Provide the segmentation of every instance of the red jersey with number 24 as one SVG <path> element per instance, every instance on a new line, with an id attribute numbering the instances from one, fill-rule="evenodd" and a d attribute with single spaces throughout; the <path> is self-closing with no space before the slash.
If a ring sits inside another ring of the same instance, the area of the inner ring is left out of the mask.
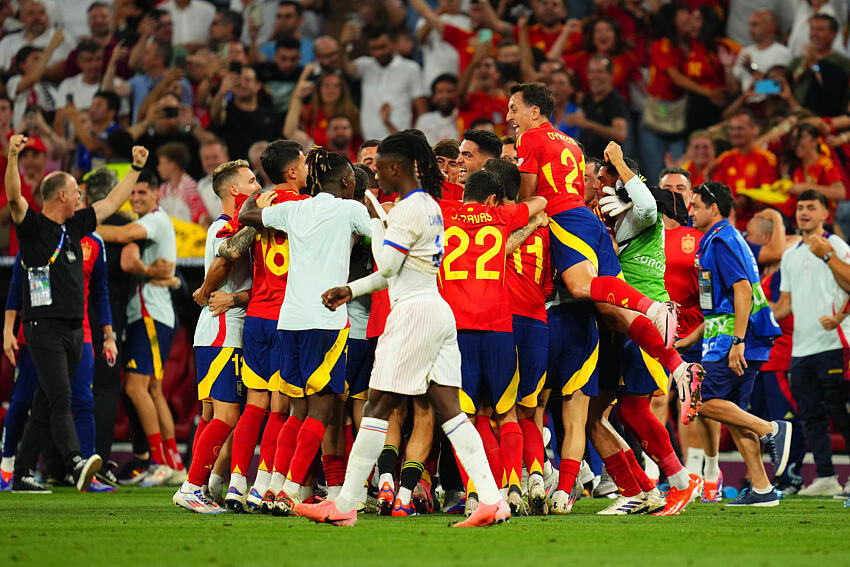
<path id="1" fill-rule="evenodd" d="M 440 292 L 452 309 L 458 329 L 512 332 L 511 300 L 506 283 L 506 246 L 508 238 L 512 231 L 529 223 L 529 208 L 524 204 L 493 207 L 476 203 L 467 203 L 459 206 L 442 204 L 445 229 L 445 253 L 439 271 Z"/>
<path id="2" fill-rule="evenodd" d="M 538 175 L 536 195 L 547 198 L 546 212 L 550 217 L 567 210 L 585 206 L 584 197 L 584 174 L 585 164 L 583 152 L 574 139 L 554 128 L 551 123 L 547 122 L 522 134 L 517 140 L 516 147 L 519 172 Z"/>

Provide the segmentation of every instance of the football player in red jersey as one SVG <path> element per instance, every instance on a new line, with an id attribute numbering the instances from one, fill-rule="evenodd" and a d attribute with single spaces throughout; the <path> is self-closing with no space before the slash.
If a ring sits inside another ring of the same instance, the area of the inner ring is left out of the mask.
<path id="1" fill-rule="evenodd" d="M 486 160 L 501 158 L 503 145 L 498 136 L 490 131 L 468 129 L 463 132 L 463 137 L 459 147 L 459 154 L 457 162 L 459 168 L 458 183 L 465 184 L 470 175 L 483 169 Z"/>
<path id="2" fill-rule="evenodd" d="M 673 304 L 653 301 L 621 280 L 620 266 L 609 235 L 601 221 L 584 205 L 584 156 L 576 142 L 555 129 L 548 120 L 554 105 L 554 99 L 550 90 L 541 83 L 514 84 L 506 118 L 518 130 L 517 151 L 522 181 L 519 198 L 520 203 L 534 195 L 546 196 L 550 235 L 551 255 L 557 286 L 564 285 L 572 299 L 597 301 L 597 309 L 617 323 L 618 331 L 628 336 L 671 371 L 681 366 L 681 358 L 672 350 L 676 329 L 676 313 Z M 564 332 L 574 331 L 583 335 L 587 325 L 595 329 L 587 338 L 585 360 L 574 360 L 574 353 L 550 352 L 550 361 L 560 358 L 556 376 L 549 375 L 550 380 L 558 379 L 566 402 L 575 406 L 574 411 L 564 411 L 570 458 L 562 460 L 562 484 L 569 487 L 577 474 L 584 449 L 583 434 L 589 398 L 597 393 L 596 372 L 587 365 L 598 355 L 598 339 L 592 313 L 583 313 L 579 324 L 572 313 L 564 313 Z M 559 312 L 577 308 L 568 305 L 559 307 Z M 680 376 L 680 380 L 689 380 L 690 376 Z"/>
<path id="3" fill-rule="evenodd" d="M 478 171 L 467 177 L 462 206 L 443 206 L 446 239 L 445 256 L 440 268 L 440 291 L 452 309 L 457 324 L 463 382 L 460 407 L 468 414 L 479 414 L 476 424 L 485 446 L 492 469 L 501 469 L 499 461 L 503 459 L 509 492 L 508 501 L 514 515 L 525 513 L 520 484 L 522 473 L 522 430 L 517 422 L 515 406 L 519 380 L 515 379 L 516 353 L 512 332 L 511 300 L 506 284 L 506 246 L 512 232 L 529 224 L 529 219 L 545 208 L 545 198 L 532 198 L 527 203 L 500 206 L 504 193 L 501 181 L 496 175 L 486 171 Z M 500 448 L 490 427 L 490 411 L 484 408 L 492 408 L 492 417 L 499 428 L 502 458 L 497 460 Z M 467 494 L 467 510 L 471 511 L 478 499 L 470 487 Z M 502 470 L 493 470 L 495 478 L 503 477 Z"/>
<path id="4" fill-rule="evenodd" d="M 258 231 L 250 227 L 240 227 L 237 217 L 221 231 L 221 235 L 232 235 L 219 249 L 220 260 L 211 268 L 202 288 L 195 293 L 196 300 L 203 304 L 218 284 L 217 280 L 229 261 L 234 261 L 250 249 L 254 260 L 252 291 L 245 322 L 241 376 L 247 391 L 247 403 L 234 431 L 231 465 L 231 481 L 225 501 L 229 509 L 242 512 L 247 504 L 250 510 L 257 511 L 270 484 L 279 441 L 283 441 L 284 451 L 291 444 L 293 448 L 297 428 L 295 423 L 285 430 L 289 408 L 288 399 L 279 392 L 279 369 L 274 350 L 278 316 L 285 291 L 289 264 L 289 253 L 286 233 L 266 228 Z M 307 170 L 300 144 L 289 141 L 275 141 L 266 148 L 260 158 L 264 169 L 275 184 L 275 203 L 308 198 L 298 193 L 306 182 Z M 266 413 L 268 417 L 261 442 L 260 462 L 254 485 L 248 493 L 246 475 Z M 202 419 L 199 429 L 207 425 Z"/>
<path id="5" fill-rule="evenodd" d="M 548 355 L 549 336 L 545 303 L 545 297 L 552 287 L 551 279 L 547 277 L 551 269 L 549 254 L 549 234 L 544 220 L 542 224 L 533 223 L 512 233 L 507 247 L 509 251 L 514 245 L 510 240 L 515 240 L 520 244 L 507 258 L 506 281 L 511 300 L 514 342 L 516 346 L 518 383 L 516 412 L 523 438 L 523 458 L 528 474 L 528 495 L 531 514 L 548 514 L 548 509 L 543 472 L 545 457 L 542 432 L 535 421 L 539 395 L 545 383 Z M 498 176 L 502 182 L 505 191 L 504 204 L 511 205 L 515 203 L 521 181 L 519 170 L 513 163 L 502 159 L 486 161 L 484 168 Z"/>

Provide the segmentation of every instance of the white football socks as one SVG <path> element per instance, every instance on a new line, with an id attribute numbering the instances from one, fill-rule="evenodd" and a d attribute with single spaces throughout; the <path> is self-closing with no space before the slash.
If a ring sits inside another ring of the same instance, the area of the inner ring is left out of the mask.
<path id="1" fill-rule="evenodd" d="M 718 479 L 720 474 L 719 463 L 719 455 L 711 456 L 705 455 L 704 472 L 704 480 L 710 482 L 716 482 Z"/>
<path id="2" fill-rule="evenodd" d="M 231 473 L 230 486 L 239 491 L 243 495 L 247 493 L 247 480 L 245 476 L 237 473 Z"/>
<path id="3" fill-rule="evenodd" d="M 697 475 L 702 476 L 703 470 L 703 464 L 705 457 L 705 452 L 702 448 L 688 447 L 687 450 L 687 454 L 685 468 Z"/>
<path id="4" fill-rule="evenodd" d="M 442 424 L 442 428 L 451 442 L 457 456 L 475 487 L 480 502 L 491 505 L 499 502 L 502 498 L 491 472 L 480 436 L 466 414 L 461 413 Z"/>
<path id="5" fill-rule="evenodd" d="M 256 489 L 261 498 L 265 494 L 266 490 L 268 490 L 272 475 L 270 472 L 262 470 L 257 470 L 256 477 L 252 488 Z"/>
<path id="6" fill-rule="evenodd" d="M 285 481 L 285 478 L 283 474 L 276 471 L 272 473 L 271 480 L 268 487 L 267 491 L 271 491 L 273 495 L 277 495 L 282 489 Z"/>
<path id="7" fill-rule="evenodd" d="M 345 476 L 345 480 L 339 495 L 334 501 L 338 510 L 343 513 L 347 513 L 355 508 L 360 498 L 361 493 L 371 471 L 375 465 L 384 445 L 388 424 L 386 420 L 364 417 L 358 431 L 350 454 Z"/>
<path id="8" fill-rule="evenodd" d="M 213 473 L 209 476 L 208 484 L 210 492 L 214 497 L 221 498 L 223 490 L 224 482 L 224 478 L 220 475 Z"/>

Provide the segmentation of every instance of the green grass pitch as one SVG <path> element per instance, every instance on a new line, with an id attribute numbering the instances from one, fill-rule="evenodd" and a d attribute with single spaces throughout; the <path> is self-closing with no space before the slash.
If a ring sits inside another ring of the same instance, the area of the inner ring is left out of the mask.
<path id="1" fill-rule="evenodd" d="M 358 565 L 501 566 L 694 565 L 759 567 L 765 565 L 850 565 L 850 512 L 839 500 L 788 498 L 775 508 L 737 509 L 716 505 L 694 504 L 679 517 L 598 517 L 593 514 L 608 504 L 607 500 L 580 500 L 571 516 L 516 518 L 507 524 L 485 529 L 451 529 L 449 525 L 460 518 L 443 514 L 404 519 L 361 516 L 354 529 L 312 524 L 303 519 L 244 515 L 199 516 L 176 508 L 170 502 L 173 489 L 132 489 L 112 494 L 77 494 L 70 489 L 59 489 L 52 495 L 0 495 L 0 565 L 50 566 L 198 565 L 221 566 L 271 565 L 350 566 Z"/>

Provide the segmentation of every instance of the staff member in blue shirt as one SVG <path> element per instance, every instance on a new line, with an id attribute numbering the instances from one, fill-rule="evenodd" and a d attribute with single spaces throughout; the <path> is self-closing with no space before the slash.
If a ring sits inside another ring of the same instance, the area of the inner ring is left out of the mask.
<path id="1" fill-rule="evenodd" d="M 697 256 L 700 306 L 705 318 L 702 358 L 705 371 L 701 394 L 703 403 L 699 416 L 726 424 L 747 466 L 753 487 L 728 505 L 755 506 L 777 506 L 779 501 L 777 494 L 768 480 L 762 460 L 759 439 L 770 448 L 776 477 L 781 475 L 787 465 L 791 435 L 791 424 L 785 421 L 768 422 L 746 412 L 755 377 L 761 366 L 768 358 L 773 339 L 781 334 L 761 287 L 756 260 L 742 236 L 728 221 L 733 202 L 730 188 L 722 183 L 710 181 L 695 187 L 692 208 L 694 227 L 704 233 Z M 707 459 L 717 454 L 719 439 L 702 423 L 699 428 Z"/>

